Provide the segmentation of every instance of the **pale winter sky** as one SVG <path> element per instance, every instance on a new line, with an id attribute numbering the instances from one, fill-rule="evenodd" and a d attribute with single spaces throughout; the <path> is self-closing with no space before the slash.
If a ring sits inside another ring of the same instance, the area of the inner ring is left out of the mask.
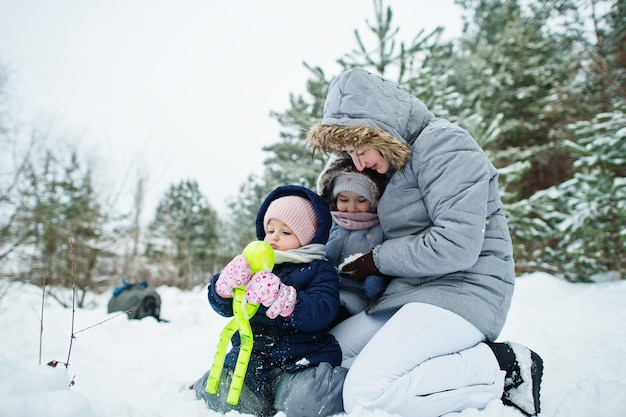
<path id="1" fill-rule="evenodd" d="M 223 214 L 227 213 L 225 200 L 233 197 L 250 173 L 261 173 L 266 155 L 261 148 L 279 141 L 279 124 L 269 116 L 270 111 L 284 112 L 289 106 L 289 93 L 304 94 L 309 74 L 302 62 L 321 67 L 329 77 L 336 75 L 341 68 L 334 62 L 356 47 L 354 30 L 358 29 L 362 36 L 369 35 L 365 20 L 374 21 L 373 0 L 265 1 L 157 0 L 0 0 L 0 62 L 10 71 L 9 88 L 13 110 L 19 109 L 19 117 L 26 126 L 51 126 L 52 134 L 77 139 L 86 158 L 99 163 L 96 172 L 103 173 L 103 189 L 112 194 L 130 174 L 125 188 L 130 192 L 138 169 L 148 178 L 147 200 L 143 218 L 149 221 L 159 200 L 170 185 L 185 179 L 195 179 L 213 207 Z M 400 40 L 409 41 L 421 30 L 444 26 L 446 37 L 457 37 L 461 31 L 461 9 L 450 0 L 385 0 L 394 12 L 394 26 L 400 26 Z"/>

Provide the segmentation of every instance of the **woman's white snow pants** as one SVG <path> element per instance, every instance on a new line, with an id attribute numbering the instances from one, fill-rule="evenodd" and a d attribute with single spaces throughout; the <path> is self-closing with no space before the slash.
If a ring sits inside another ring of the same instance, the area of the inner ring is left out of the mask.
<path id="1" fill-rule="evenodd" d="M 395 313 L 374 314 L 369 315 L 362 312 L 343 321 L 331 331 L 339 342 L 343 352 L 343 366 L 349 368 L 343 388 L 344 409 L 349 413 L 357 406 L 370 410 L 379 409 L 405 417 L 434 417 L 471 407 L 481 409 L 493 400 L 501 398 L 503 392 L 504 376 L 492 351 L 483 341 L 485 337 L 476 327 L 458 315 L 442 308 L 424 303 L 408 303 Z"/>

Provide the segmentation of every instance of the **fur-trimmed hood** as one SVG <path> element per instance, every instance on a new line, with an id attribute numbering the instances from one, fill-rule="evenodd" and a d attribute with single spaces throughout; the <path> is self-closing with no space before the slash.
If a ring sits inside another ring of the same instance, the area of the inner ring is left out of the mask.
<path id="1" fill-rule="evenodd" d="M 344 149 L 360 149 L 375 148 L 386 158 L 394 169 L 399 170 L 408 162 L 411 156 L 411 146 L 426 125 L 435 118 L 424 103 L 401 88 L 397 84 L 358 68 L 354 68 L 344 72 L 331 82 L 324 107 L 324 116 L 320 124 L 313 126 L 308 132 L 307 138 L 310 150 L 341 155 L 345 154 Z"/>
<path id="2" fill-rule="evenodd" d="M 354 165 L 351 158 L 347 157 L 342 157 L 332 156 L 327 163 L 325 169 L 320 173 L 317 183 L 317 193 L 323 197 L 328 203 L 331 210 L 336 211 L 337 209 L 335 200 L 333 197 L 333 181 L 339 174 L 346 173 L 357 173 L 362 175 L 367 179 L 371 186 L 372 194 L 372 211 L 374 212 L 388 180 L 386 175 L 377 172 L 369 169 L 358 171 Z"/>

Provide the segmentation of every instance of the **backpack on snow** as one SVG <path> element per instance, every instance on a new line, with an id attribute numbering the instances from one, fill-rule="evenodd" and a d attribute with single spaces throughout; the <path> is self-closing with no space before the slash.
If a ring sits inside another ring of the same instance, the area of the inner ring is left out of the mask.
<path id="1" fill-rule="evenodd" d="M 131 283 L 122 278 L 122 285 L 118 287 L 113 291 L 113 295 L 108 304 L 108 313 L 119 311 L 126 311 L 129 319 L 140 319 L 150 316 L 155 317 L 159 322 L 161 299 L 157 292 L 148 288 L 148 284 L 145 280 L 138 283 Z"/>

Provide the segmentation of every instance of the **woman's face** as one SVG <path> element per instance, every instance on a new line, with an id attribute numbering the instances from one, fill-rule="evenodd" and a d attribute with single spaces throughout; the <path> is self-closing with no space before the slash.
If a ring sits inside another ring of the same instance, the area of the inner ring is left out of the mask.
<path id="1" fill-rule="evenodd" d="M 376 171 L 381 174 L 386 174 L 390 168 L 390 164 L 388 160 L 382 156 L 380 152 L 373 148 L 367 148 L 363 150 L 359 150 L 352 148 L 354 149 L 343 149 L 352 159 L 354 165 L 358 171 L 362 171 L 365 169 L 370 169 Z"/>

